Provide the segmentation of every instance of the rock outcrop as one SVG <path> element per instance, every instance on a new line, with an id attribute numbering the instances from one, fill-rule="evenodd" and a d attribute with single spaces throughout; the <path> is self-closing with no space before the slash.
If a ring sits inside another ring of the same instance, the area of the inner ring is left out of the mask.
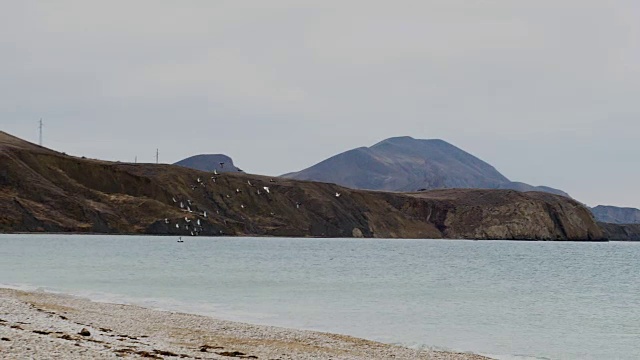
<path id="1" fill-rule="evenodd" d="M 604 239 L 603 233 L 587 208 L 572 199 L 545 193 L 504 190 L 439 190 L 414 193 L 392 193 L 347 189 L 334 184 L 265 177 L 236 172 L 217 175 L 174 165 L 128 164 L 76 158 L 46 149 L 0 132 L 0 232 L 46 232 L 125 233 L 172 235 L 199 235 L 325 237 L 435 238 L 558 240 L 595 241 Z"/>

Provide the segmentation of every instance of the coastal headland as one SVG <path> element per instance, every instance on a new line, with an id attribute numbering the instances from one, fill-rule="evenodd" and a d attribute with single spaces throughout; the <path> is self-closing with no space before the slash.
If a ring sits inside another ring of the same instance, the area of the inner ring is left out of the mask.
<path id="1" fill-rule="evenodd" d="M 601 241 L 606 238 L 590 211 L 579 202 L 562 196 L 538 192 L 519 192 L 511 190 L 449 189 L 407 193 L 385 192 L 347 189 L 334 184 L 268 177 L 237 172 L 216 174 L 170 165 L 120 163 L 74 157 L 35 145 L 0 131 L 0 214 L 0 232 L 63 232 L 166 235 L 332 237 L 421 238 Z"/>

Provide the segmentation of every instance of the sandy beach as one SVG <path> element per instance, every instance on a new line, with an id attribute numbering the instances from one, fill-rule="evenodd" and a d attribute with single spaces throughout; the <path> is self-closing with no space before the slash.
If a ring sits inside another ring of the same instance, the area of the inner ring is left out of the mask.
<path id="1" fill-rule="evenodd" d="M 0 359 L 92 359 L 133 358 L 168 359 L 230 359 L 234 358 L 257 359 L 422 359 L 480 360 L 489 358 L 474 354 L 410 349 L 342 335 L 255 325 L 226 321 L 198 315 L 152 310 L 136 306 L 102 303 L 76 297 L 40 292 L 27 292 L 10 289 L 0 289 Z"/>

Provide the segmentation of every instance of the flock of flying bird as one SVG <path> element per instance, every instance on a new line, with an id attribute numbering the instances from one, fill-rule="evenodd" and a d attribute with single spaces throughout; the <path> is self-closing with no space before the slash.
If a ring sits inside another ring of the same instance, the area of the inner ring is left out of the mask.
<path id="1" fill-rule="evenodd" d="M 175 228 L 178 230 L 184 229 L 186 233 L 192 236 L 198 236 L 203 230 L 203 224 L 209 216 L 207 210 L 198 211 L 194 202 L 189 199 L 183 200 L 179 200 L 174 196 L 172 199 L 173 203 L 180 207 L 181 211 L 198 217 L 193 219 L 188 216 L 176 221 Z M 269 186 L 256 187 L 250 180 L 247 180 L 247 185 L 252 188 L 257 188 L 254 192 L 258 195 L 267 195 L 273 193 Z M 195 191 L 198 187 L 205 188 L 206 186 L 202 178 L 198 177 L 195 185 L 190 186 L 191 190 Z M 215 169 L 210 181 L 214 184 L 217 182 L 219 173 Z M 235 192 L 236 196 L 244 192 L 242 189 L 236 187 Z M 302 206 L 302 202 L 295 202 L 296 210 Z M 164 223 L 169 225 L 171 222 L 168 218 L 164 218 Z M 336 191 L 335 197 L 339 198 L 342 194 Z M 243 204 L 239 204 L 241 209 L 245 209 L 247 207 Z M 275 179 L 270 179 L 269 183 L 275 183 Z M 219 229 L 219 235 L 224 235 L 223 231 Z M 226 193 L 225 198 L 230 199 L 230 195 Z M 216 214 L 220 215 L 220 210 L 216 210 Z M 271 212 L 270 215 L 275 217 L 275 213 Z M 220 163 L 222 169 L 225 163 Z M 227 225 L 227 219 L 223 222 Z M 180 237 L 179 242 L 183 242 Z"/>

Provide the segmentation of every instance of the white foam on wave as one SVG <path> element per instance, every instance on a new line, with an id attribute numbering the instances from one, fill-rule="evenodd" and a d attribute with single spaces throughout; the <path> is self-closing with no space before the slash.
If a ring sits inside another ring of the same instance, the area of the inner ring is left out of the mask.
<path id="1" fill-rule="evenodd" d="M 540 357 L 529 355 L 519 355 L 515 354 L 505 355 L 495 354 L 479 353 L 479 355 L 489 357 L 493 359 L 500 360 L 551 360 L 550 358 L 544 357 Z"/>
<path id="2" fill-rule="evenodd" d="M 421 350 L 443 352 L 454 352 L 474 354 L 480 355 L 488 357 L 492 359 L 501 360 L 552 360 L 546 357 L 541 357 L 529 355 L 511 354 L 495 354 L 485 353 L 473 351 L 465 351 L 458 349 L 454 349 L 446 347 L 422 344 L 420 343 L 416 343 L 398 342 L 392 344 L 395 345 Z"/>
<path id="3" fill-rule="evenodd" d="M 211 317 L 225 320 L 241 322 L 248 322 L 266 325 L 271 325 L 268 320 L 273 319 L 276 315 L 264 313 L 242 311 L 229 308 L 223 305 L 200 301 L 185 301 L 169 298 L 139 297 L 115 293 L 86 290 L 64 290 L 48 287 L 39 286 L 31 284 L 8 284 L 0 283 L 0 288 L 7 288 L 22 291 L 48 293 L 65 296 L 71 296 L 101 303 L 139 306 L 145 308 L 154 310 L 185 313 Z"/>

